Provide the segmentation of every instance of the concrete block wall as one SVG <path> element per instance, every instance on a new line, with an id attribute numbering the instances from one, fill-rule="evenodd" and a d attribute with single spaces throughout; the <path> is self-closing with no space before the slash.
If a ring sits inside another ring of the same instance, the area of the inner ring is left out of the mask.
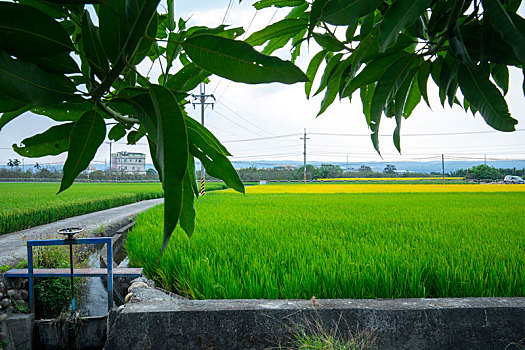
<path id="1" fill-rule="evenodd" d="M 135 300 L 112 311 L 110 315 L 110 330 L 105 349 L 123 349 L 127 348 L 142 349 L 256 349 L 277 348 L 293 338 L 293 332 L 302 325 L 319 323 L 328 331 L 338 327 L 340 334 L 359 331 L 372 332 L 377 349 L 503 349 L 510 343 L 525 338 L 525 298 L 477 298 L 366 300 L 318 300 L 314 302 L 305 300 L 213 300 L 201 301 L 177 300 L 145 289 L 134 291 Z"/>

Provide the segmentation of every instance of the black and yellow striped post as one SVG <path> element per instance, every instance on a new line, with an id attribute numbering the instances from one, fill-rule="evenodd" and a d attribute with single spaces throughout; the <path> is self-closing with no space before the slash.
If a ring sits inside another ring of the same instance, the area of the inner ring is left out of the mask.
<path id="1" fill-rule="evenodd" d="M 200 183 L 200 194 L 201 196 L 205 195 L 206 191 L 205 193 L 205 179 L 203 178 L 201 178 Z"/>

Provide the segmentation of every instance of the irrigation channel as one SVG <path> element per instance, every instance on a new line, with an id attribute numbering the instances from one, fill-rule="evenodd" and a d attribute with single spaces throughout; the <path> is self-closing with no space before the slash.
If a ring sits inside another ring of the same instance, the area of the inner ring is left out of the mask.
<path id="1" fill-rule="evenodd" d="M 101 277 L 95 277 L 91 278 L 86 278 L 85 286 L 80 298 L 79 313 L 82 317 L 107 315 L 108 310 L 108 306 L 107 302 L 108 298 L 108 294 L 106 285 Z M 100 253 L 103 247 L 102 245 L 99 245 L 91 255 L 87 258 L 87 268 L 101 268 L 100 259 Z"/>

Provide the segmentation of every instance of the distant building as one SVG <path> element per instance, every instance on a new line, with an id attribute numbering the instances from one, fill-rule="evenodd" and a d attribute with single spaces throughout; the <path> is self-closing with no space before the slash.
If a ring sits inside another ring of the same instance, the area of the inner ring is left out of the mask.
<path id="1" fill-rule="evenodd" d="M 136 173 L 145 174 L 146 170 L 146 161 L 145 154 L 141 153 L 135 153 L 122 151 L 111 155 L 111 169 L 112 171 L 128 173 Z"/>
<path id="2" fill-rule="evenodd" d="M 275 168 L 273 169 L 278 170 L 295 170 L 299 168 L 295 165 L 277 165 L 273 167 Z"/>

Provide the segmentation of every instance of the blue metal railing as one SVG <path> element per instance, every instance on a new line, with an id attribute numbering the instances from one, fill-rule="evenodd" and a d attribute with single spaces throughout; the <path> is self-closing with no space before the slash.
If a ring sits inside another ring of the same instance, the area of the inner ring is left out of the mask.
<path id="1" fill-rule="evenodd" d="M 27 242 L 28 277 L 29 283 L 29 297 L 31 314 L 35 312 L 34 288 L 33 247 L 42 246 L 74 245 L 83 244 L 107 244 L 107 272 L 106 276 L 107 280 L 108 300 L 108 310 L 112 309 L 113 303 L 113 264 L 112 241 L 111 237 L 101 237 L 97 238 L 83 238 L 59 239 L 31 240 Z M 73 295 L 72 300 L 72 311 L 75 311 L 75 299 Z M 73 278 L 73 265 L 71 265 L 71 278 Z"/>

